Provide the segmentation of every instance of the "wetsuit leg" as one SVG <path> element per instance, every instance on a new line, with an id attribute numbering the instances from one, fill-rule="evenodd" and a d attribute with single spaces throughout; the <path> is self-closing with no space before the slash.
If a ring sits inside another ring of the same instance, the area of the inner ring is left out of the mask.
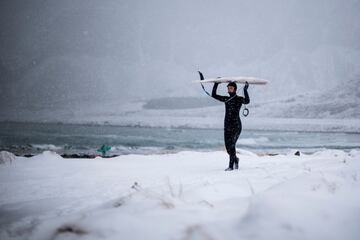
<path id="1" fill-rule="evenodd" d="M 229 128 L 225 128 L 224 131 L 224 135 L 225 145 L 227 152 L 229 155 L 229 168 L 233 168 L 234 167 L 234 163 L 238 161 L 236 155 L 236 143 L 238 139 L 241 132 L 241 124 L 240 125 Z"/>
<path id="2" fill-rule="evenodd" d="M 239 160 L 238 157 L 236 155 L 236 143 L 241 133 L 241 125 L 239 129 L 238 127 L 235 137 L 234 135 L 234 151 L 235 153 L 234 158 L 234 162 L 236 166 L 236 170 L 238 167 Z"/>

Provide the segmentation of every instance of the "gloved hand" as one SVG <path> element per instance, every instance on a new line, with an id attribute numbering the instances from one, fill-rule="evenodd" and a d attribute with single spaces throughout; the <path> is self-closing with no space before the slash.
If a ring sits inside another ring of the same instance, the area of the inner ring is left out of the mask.
<path id="1" fill-rule="evenodd" d="M 221 84 L 221 82 L 216 82 L 216 81 L 213 83 Z M 217 77 L 217 79 L 221 78 L 222 77 Z"/>
<path id="2" fill-rule="evenodd" d="M 249 86 L 249 83 L 246 81 L 244 88 L 244 90 L 247 90 Z"/>

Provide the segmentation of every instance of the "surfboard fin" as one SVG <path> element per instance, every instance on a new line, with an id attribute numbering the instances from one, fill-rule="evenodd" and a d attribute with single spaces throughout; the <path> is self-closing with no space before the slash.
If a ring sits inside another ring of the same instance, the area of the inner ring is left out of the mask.
<path id="1" fill-rule="evenodd" d="M 203 74 L 199 71 L 198 72 L 200 76 L 200 80 L 204 80 L 204 78 Z"/>
<path id="2" fill-rule="evenodd" d="M 204 81 L 204 76 L 203 75 L 199 70 L 198 72 L 200 76 L 200 82 L 200 83 L 203 90 L 207 95 L 211 97 L 210 93 L 206 91 L 206 90 L 202 83 L 201 82 L 203 79 Z"/>

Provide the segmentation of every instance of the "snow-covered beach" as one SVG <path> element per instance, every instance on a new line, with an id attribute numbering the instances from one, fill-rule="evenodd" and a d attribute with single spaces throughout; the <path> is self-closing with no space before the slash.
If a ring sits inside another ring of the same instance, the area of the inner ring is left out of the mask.
<path id="1" fill-rule="evenodd" d="M 0 183 L 1 239 L 192 239 L 358 239 L 360 235 L 360 151 L 355 149 L 347 152 L 339 150 L 326 150 L 298 156 L 290 151 L 286 154 L 271 156 L 260 156 L 248 151 L 238 149 L 240 160 L 240 170 L 231 172 L 222 171 L 227 163 L 227 155 L 225 151 L 200 152 L 189 151 L 172 154 L 152 155 L 129 155 L 108 159 L 64 159 L 53 152 L 46 152 L 31 158 L 16 157 L 13 161 L 0 165 Z"/>

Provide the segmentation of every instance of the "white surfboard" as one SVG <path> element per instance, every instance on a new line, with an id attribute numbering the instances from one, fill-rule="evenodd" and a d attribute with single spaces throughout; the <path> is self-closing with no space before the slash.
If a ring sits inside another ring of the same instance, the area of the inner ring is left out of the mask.
<path id="1" fill-rule="evenodd" d="M 242 76 L 238 77 L 227 77 L 211 78 L 200 80 L 196 80 L 193 82 L 198 83 L 227 83 L 231 82 L 240 83 L 244 83 L 248 82 L 249 84 L 253 84 L 264 85 L 268 83 L 269 83 L 269 81 L 264 79 L 261 79 L 253 77 L 247 77 Z"/>

